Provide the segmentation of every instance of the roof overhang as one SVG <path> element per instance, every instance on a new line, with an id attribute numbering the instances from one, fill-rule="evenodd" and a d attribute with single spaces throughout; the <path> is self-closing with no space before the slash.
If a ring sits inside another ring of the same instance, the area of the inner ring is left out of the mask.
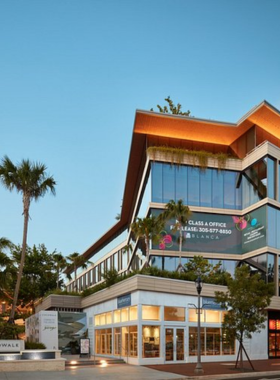
<path id="1" fill-rule="evenodd" d="M 251 110 L 236 123 L 229 123 L 183 116 L 160 113 L 150 111 L 136 110 L 131 146 L 127 170 L 121 214 L 120 219 L 116 224 L 84 252 L 83 256 L 87 260 L 93 256 L 125 229 L 131 222 L 132 213 L 134 208 L 146 159 L 147 136 L 159 136 L 172 139 L 186 140 L 224 145 L 230 146 L 233 142 L 241 136 L 254 125 L 258 125 L 265 130 L 280 139 L 280 112 L 266 101 L 264 101 Z"/>

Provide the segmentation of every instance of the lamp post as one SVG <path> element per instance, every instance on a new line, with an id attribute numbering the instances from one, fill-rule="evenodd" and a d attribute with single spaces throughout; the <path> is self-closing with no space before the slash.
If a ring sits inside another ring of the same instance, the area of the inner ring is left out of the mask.
<path id="1" fill-rule="evenodd" d="M 200 296 L 202 289 L 202 281 L 200 276 L 200 272 L 199 270 L 197 279 L 195 281 L 198 297 L 198 308 L 197 306 L 198 315 L 197 336 L 198 334 L 197 349 L 197 364 L 195 369 L 195 373 L 200 374 L 204 373 L 204 371 L 201 364 L 201 336 L 200 325 L 201 319 L 200 321 L 201 311 L 201 301 Z"/>

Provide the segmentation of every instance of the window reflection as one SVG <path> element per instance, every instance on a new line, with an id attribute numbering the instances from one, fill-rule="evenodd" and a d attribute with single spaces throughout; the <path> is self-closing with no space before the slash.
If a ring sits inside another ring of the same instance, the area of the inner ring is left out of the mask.
<path id="1" fill-rule="evenodd" d="M 231 355 L 235 354 L 235 346 L 234 342 L 230 344 L 226 339 L 225 334 L 222 335 L 222 332 L 220 328 L 215 328 L 205 327 L 201 329 L 201 354 L 206 356 L 223 355 Z M 189 327 L 189 356 L 197 356 L 197 338 L 198 340 L 197 331 L 197 327 Z"/>
<path id="2" fill-rule="evenodd" d="M 171 165 L 168 163 L 152 163 L 152 201 L 160 203 L 168 202 L 172 199 L 176 200 L 183 199 L 184 203 L 190 206 L 200 206 L 222 208 L 238 209 L 245 208 L 268 196 L 273 199 L 276 199 L 275 188 L 275 177 L 276 167 L 275 160 L 269 157 L 265 157 L 249 167 L 243 173 L 226 170 L 219 170 L 207 167 L 204 171 L 197 167 Z"/>
<path id="3" fill-rule="evenodd" d="M 164 307 L 164 320 L 167 321 L 185 321 L 185 309 L 181 307 L 166 307 L 168 306 Z"/>

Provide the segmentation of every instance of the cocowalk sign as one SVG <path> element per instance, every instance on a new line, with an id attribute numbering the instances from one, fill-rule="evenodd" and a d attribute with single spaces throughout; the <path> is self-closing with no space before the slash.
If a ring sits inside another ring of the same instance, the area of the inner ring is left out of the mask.
<path id="1" fill-rule="evenodd" d="M 266 208 L 265 206 L 243 216 L 215 214 L 199 213 L 192 213 L 191 217 L 187 224 L 183 229 L 183 251 L 223 253 L 242 254 L 262 247 L 266 245 Z M 157 249 L 167 251 L 177 251 L 179 248 L 178 239 L 180 234 L 174 230 L 175 220 L 169 220 L 166 224 L 158 243 L 153 245 L 153 249 Z M 151 214 L 156 215 L 161 212 L 158 210 L 153 210 Z"/>

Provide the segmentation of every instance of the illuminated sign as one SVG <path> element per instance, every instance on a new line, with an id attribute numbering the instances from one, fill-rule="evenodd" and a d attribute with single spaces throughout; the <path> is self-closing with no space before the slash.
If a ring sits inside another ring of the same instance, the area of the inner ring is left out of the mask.
<path id="1" fill-rule="evenodd" d="M 197 213 L 192 213 L 191 217 L 187 225 L 182 228 L 183 234 L 183 242 L 182 251 L 188 251 L 199 252 L 222 253 L 242 254 L 266 246 L 266 207 L 262 207 L 250 213 L 241 216 L 217 214 Z M 177 251 L 179 248 L 179 232 L 174 230 L 175 221 L 174 219 L 167 222 L 163 231 L 161 231 L 161 237 L 159 243 L 153 245 L 153 249 L 158 249 L 166 251 Z M 156 215 L 160 213 L 160 210 L 153 210 L 152 214 Z"/>

